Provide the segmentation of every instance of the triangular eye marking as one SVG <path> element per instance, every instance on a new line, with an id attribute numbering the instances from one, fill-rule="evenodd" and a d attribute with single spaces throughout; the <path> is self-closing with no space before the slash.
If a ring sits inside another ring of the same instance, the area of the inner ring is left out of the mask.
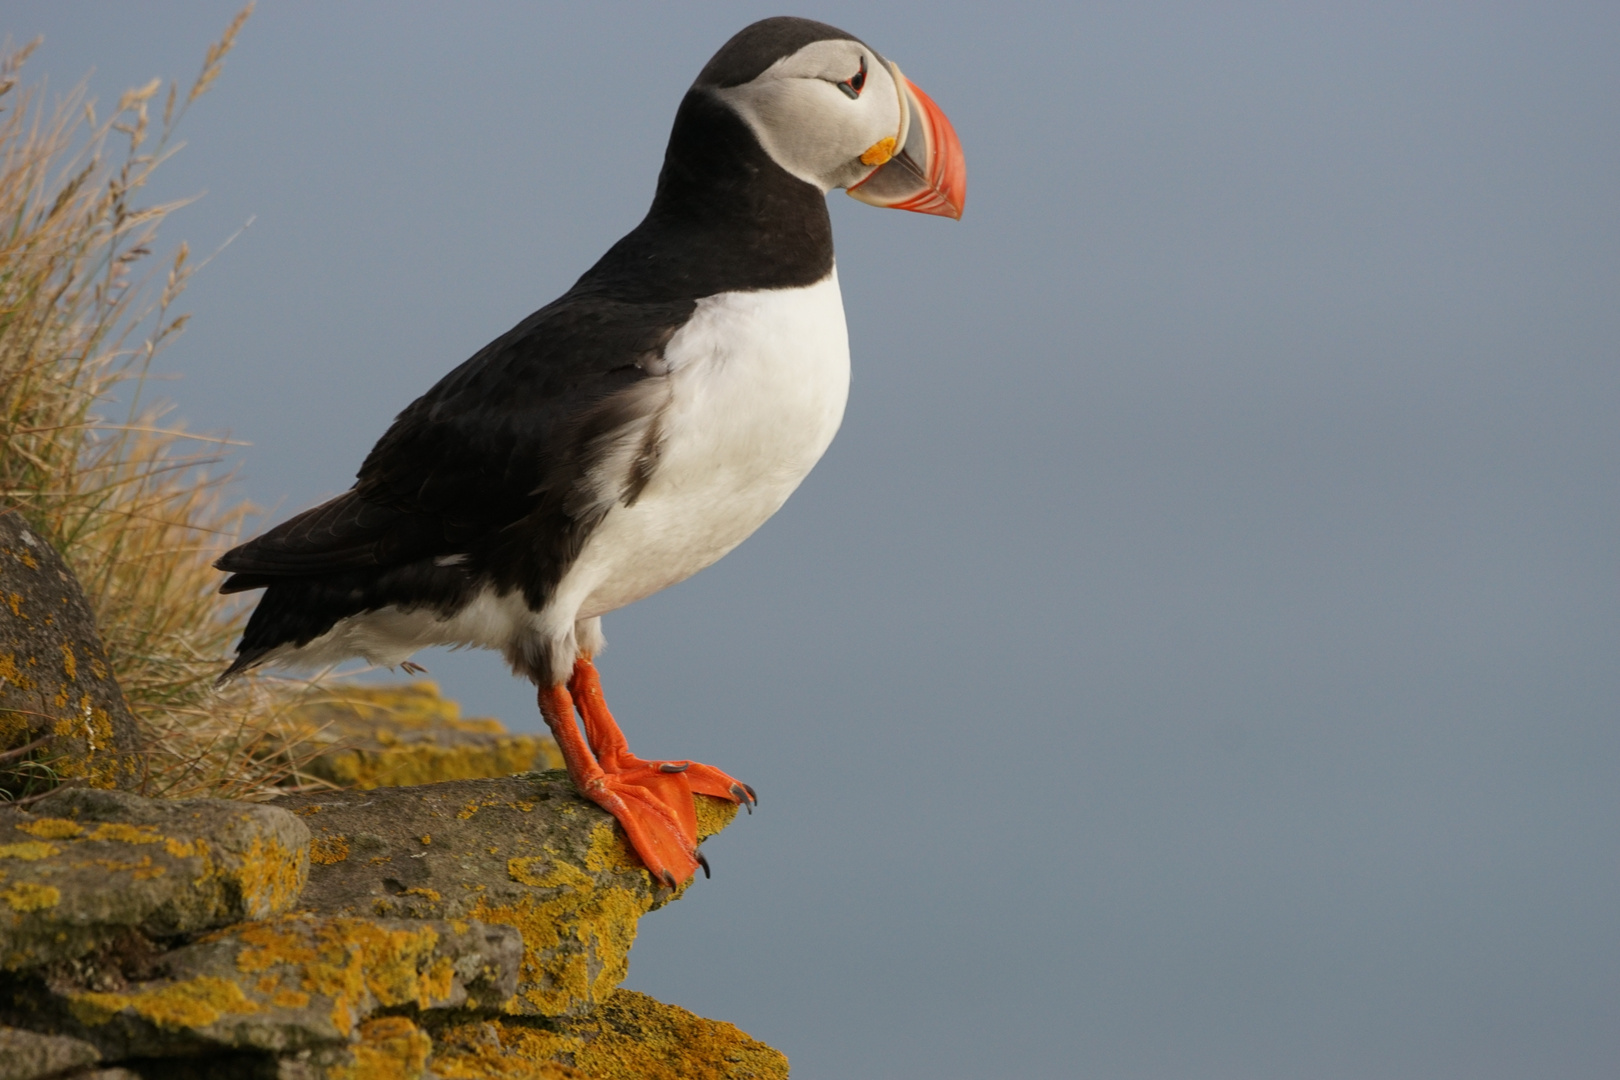
<path id="1" fill-rule="evenodd" d="M 864 54 L 860 59 L 859 71 L 849 79 L 836 84 L 839 89 L 848 97 L 853 100 L 858 98 L 865 85 L 867 70 Z"/>

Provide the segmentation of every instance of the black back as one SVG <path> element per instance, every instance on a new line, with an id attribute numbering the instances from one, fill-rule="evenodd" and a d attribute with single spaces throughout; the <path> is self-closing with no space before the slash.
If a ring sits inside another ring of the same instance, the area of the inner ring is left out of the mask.
<path id="1" fill-rule="evenodd" d="M 295 517 L 223 556 L 215 565 L 232 573 L 221 591 L 268 588 L 251 618 L 229 674 L 248 667 L 280 644 L 306 645 L 344 617 L 391 605 L 453 613 L 488 585 L 504 592 L 521 590 L 530 609 L 541 607 L 604 512 L 579 496 L 620 428 L 645 416 L 659 398 L 637 388 L 659 370 L 663 348 L 706 296 L 728 291 L 805 286 L 825 278 L 833 263 L 831 228 L 823 193 L 777 166 L 742 119 L 711 91 L 747 81 L 810 42 L 849 35 L 810 20 L 775 18 L 744 28 L 712 58 L 679 105 L 651 209 L 641 223 L 617 243 L 563 295 L 478 352 L 404 410 L 366 458 L 351 492 Z M 641 448 L 631 474 L 623 479 L 622 501 L 632 502 L 657 464 L 656 440 Z"/>

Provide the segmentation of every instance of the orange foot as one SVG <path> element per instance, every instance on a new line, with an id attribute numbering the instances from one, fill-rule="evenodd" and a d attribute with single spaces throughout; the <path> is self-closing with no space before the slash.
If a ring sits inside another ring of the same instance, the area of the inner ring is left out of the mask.
<path id="1" fill-rule="evenodd" d="M 698 849 L 694 793 L 729 799 L 751 809 L 757 800 L 751 787 L 710 766 L 686 761 L 651 761 L 634 756 L 605 703 L 598 674 L 589 658 L 577 659 L 570 683 L 541 689 L 539 706 L 563 753 L 570 776 L 583 794 L 614 815 L 623 827 L 631 844 L 655 879 L 672 888 L 690 879 L 700 865 L 708 876 L 708 864 Z M 583 739 L 573 717 L 576 707 L 585 726 Z"/>

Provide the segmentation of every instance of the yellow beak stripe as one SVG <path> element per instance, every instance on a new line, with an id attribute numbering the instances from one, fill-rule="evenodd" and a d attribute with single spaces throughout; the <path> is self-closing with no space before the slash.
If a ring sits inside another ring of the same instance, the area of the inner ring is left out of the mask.
<path id="1" fill-rule="evenodd" d="M 893 137 L 886 137 L 865 150 L 860 156 L 860 161 L 864 164 L 870 166 L 879 166 L 885 164 L 893 157 L 897 140 Z"/>

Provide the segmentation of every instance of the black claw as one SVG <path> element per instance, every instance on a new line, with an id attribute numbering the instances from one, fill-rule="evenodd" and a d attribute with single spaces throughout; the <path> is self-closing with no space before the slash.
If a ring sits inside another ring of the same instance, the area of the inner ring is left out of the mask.
<path id="1" fill-rule="evenodd" d="M 678 887 L 677 883 L 673 875 L 669 870 L 665 869 L 662 873 L 662 879 L 664 884 L 672 890 Z"/>
<path id="2" fill-rule="evenodd" d="M 751 814 L 755 803 L 757 803 L 757 798 L 751 786 L 736 781 L 729 789 L 733 798 Z"/>
<path id="3" fill-rule="evenodd" d="M 690 767 L 691 762 L 678 764 L 671 762 L 663 762 L 659 767 L 661 772 L 668 774 L 677 774 L 687 771 Z"/>
<path id="4" fill-rule="evenodd" d="M 749 785 L 743 783 L 743 787 L 746 789 L 750 799 L 753 803 L 757 804 L 758 801 L 756 791 Z"/>
<path id="5" fill-rule="evenodd" d="M 711 878 L 710 866 L 707 859 L 701 851 L 696 851 L 694 854 L 697 861 L 703 870 L 706 879 Z"/>

